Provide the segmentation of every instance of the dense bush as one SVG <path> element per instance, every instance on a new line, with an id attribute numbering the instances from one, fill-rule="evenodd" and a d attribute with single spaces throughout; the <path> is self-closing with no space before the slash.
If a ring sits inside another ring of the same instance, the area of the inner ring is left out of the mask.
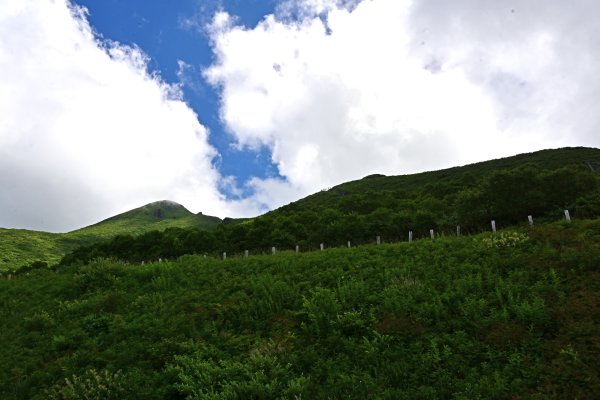
<path id="1" fill-rule="evenodd" d="M 600 221 L 560 223 L 512 232 L 465 237 L 335 249 L 299 254 L 291 252 L 224 260 L 187 255 L 176 261 L 140 265 L 100 259 L 86 265 L 61 266 L 56 273 L 42 268 L 0 283 L 0 399 L 66 399 L 89 398 L 154 399 L 271 399 L 284 398 L 479 399 L 591 399 L 600 397 L 600 322 L 598 261 L 600 257 Z"/>
<path id="2" fill-rule="evenodd" d="M 519 224 L 526 224 L 528 215 L 533 215 L 536 221 L 555 220 L 563 217 L 563 209 L 570 209 L 574 217 L 590 218 L 600 216 L 600 176 L 583 167 L 572 166 L 549 170 L 530 166 L 491 172 L 478 180 L 470 176 L 455 175 L 454 179 L 444 183 L 431 184 L 409 193 L 402 188 L 396 189 L 348 193 L 327 199 L 327 203 L 306 206 L 304 200 L 244 223 L 233 225 L 219 225 L 213 232 L 194 229 L 171 228 L 162 232 L 154 231 L 136 237 L 118 236 L 109 241 L 81 248 L 65 256 L 62 265 L 90 261 L 97 258 L 115 258 L 137 263 L 167 258 L 174 259 L 185 254 L 205 254 L 216 256 L 226 252 L 231 255 L 249 250 L 252 254 L 265 253 L 273 246 L 279 249 L 294 249 L 297 244 L 303 250 L 315 250 L 323 243 L 328 247 L 343 246 L 349 241 L 355 244 L 372 243 L 378 235 L 388 242 L 406 241 L 410 229 L 415 237 L 428 237 L 430 228 L 439 234 L 454 234 L 457 225 L 461 225 L 463 233 L 476 233 L 490 229 L 490 221 L 494 219 L 501 228 Z"/>

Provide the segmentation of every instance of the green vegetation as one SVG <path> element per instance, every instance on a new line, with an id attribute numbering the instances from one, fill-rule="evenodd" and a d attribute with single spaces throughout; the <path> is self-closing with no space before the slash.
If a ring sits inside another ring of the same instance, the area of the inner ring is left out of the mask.
<path id="1" fill-rule="evenodd" d="M 538 223 L 560 219 L 564 209 L 569 209 L 576 218 L 592 218 L 600 216 L 600 174 L 589 169 L 586 162 L 600 159 L 600 149 L 586 148 L 566 148 L 555 150 L 548 150 L 438 171 L 409 175 L 388 177 L 376 175 L 331 188 L 251 220 L 220 219 L 190 212 L 180 205 L 166 201 L 153 203 L 70 233 L 54 235 L 38 232 L 0 230 L 0 271 L 14 270 L 37 261 L 53 264 L 66 254 L 82 246 L 75 254 L 69 254 L 63 262 L 88 261 L 96 257 L 115 257 L 131 261 L 137 261 L 177 257 L 184 254 L 203 254 L 240 253 L 244 251 L 265 252 L 273 246 L 282 249 L 291 249 L 298 245 L 303 249 L 318 249 L 321 242 L 328 246 L 341 246 L 349 240 L 355 244 L 372 242 L 378 234 L 387 242 L 406 240 L 408 230 L 412 230 L 416 237 L 428 236 L 429 229 L 444 233 L 454 232 L 456 225 L 461 225 L 462 233 L 477 233 L 489 229 L 490 220 L 494 219 L 500 228 L 523 223 L 531 213 Z"/>
<path id="2" fill-rule="evenodd" d="M 536 220 L 554 220 L 560 217 L 564 209 L 568 209 L 582 218 L 600 216 L 600 171 L 592 172 L 585 162 L 591 160 L 600 160 L 600 149 L 588 148 L 566 148 L 554 150 L 547 150 L 443 170 L 410 175 L 393 176 L 373 175 L 356 181 L 348 182 L 320 192 L 267 214 L 263 217 L 278 220 L 289 219 L 288 224 L 316 221 L 320 231 L 326 230 L 336 245 L 352 238 L 369 241 L 377 234 L 394 241 L 405 237 L 408 230 L 426 232 L 430 229 L 453 231 L 456 225 L 461 225 L 464 232 L 479 232 L 487 229 L 492 218 L 505 227 L 528 220 L 526 215 L 533 215 Z"/>
<path id="3" fill-rule="evenodd" d="M 77 243 L 68 244 L 61 239 L 61 234 L 14 229 L 6 229 L 0 228 L 0 272 L 5 270 L 16 269 L 25 265 L 29 265 L 39 260 L 51 264 L 57 263 L 62 257 L 66 253 L 77 247 Z"/>
<path id="4" fill-rule="evenodd" d="M 247 249 L 253 254 L 270 252 L 271 247 L 290 250 L 299 245 L 302 250 L 318 249 L 323 242 L 328 247 L 340 247 L 350 241 L 354 244 L 373 243 L 378 235 L 388 242 L 407 241 L 409 231 L 413 231 L 415 237 L 429 237 L 430 228 L 443 235 L 455 234 L 457 224 L 464 234 L 490 231 L 490 221 L 495 220 L 498 227 L 527 225 L 527 215 L 532 215 L 537 223 L 556 221 L 564 217 L 564 210 L 568 209 L 574 217 L 579 219 L 600 217 L 600 174 L 592 172 L 583 161 L 596 155 L 600 160 L 600 149 L 564 149 L 541 152 L 442 171 L 399 177 L 368 177 L 362 180 L 348 183 L 314 195 L 244 223 L 231 225 L 222 224 L 210 231 L 171 228 L 161 232 L 149 232 L 139 236 L 121 235 L 107 241 L 80 248 L 62 258 L 61 264 L 85 263 L 97 258 L 115 258 L 136 263 L 163 258 L 173 259 L 186 254 L 241 254 Z"/>
<path id="5" fill-rule="evenodd" d="M 251 220 L 233 220 L 195 215 L 171 201 L 154 203 L 65 235 L 0 229 L 0 269 L 12 269 L 0 275 L 0 395 L 2 399 L 462 399 L 600 399 L 600 307 L 600 175 L 586 167 L 585 160 L 600 160 L 600 150 L 580 148 L 545 151 L 446 170 L 398 177 L 372 176 L 332 188 Z M 574 222 L 564 222 L 563 209 L 570 209 Z M 492 218 L 501 229 L 496 235 L 489 232 Z M 370 244 L 344 249 L 346 242 Z M 534 215 L 535 227 L 526 226 L 529 214 Z M 406 242 L 409 229 L 419 241 Z M 454 235 L 457 223 L 463 228 L 461 238 Z M 373 245 L 377 234 L 388 244 Z M 265 255 L 273 245 L 279 249 L 276 255 Z M 436 231 L 436 240 L 428 239 L 430 228 Z M 249 258 L 242 257 L 244 249 L 252 252 Z M 318 249 L 325 242 L 326 251 L 306 251 Z M 303 252 L 288 251 L 299 245 Z M 218 259 L 225 250 L 228 260 Z"/>
<path id="6" fill-rule="evenodd" d="M 186 255 L 175 261 L 140 265 L 98 259 L 85 266 L 77 263 L 52 269 L 38 268 L 0 280 L 0 399 L 275 399 L 279 398 L 316 399 L 592 399 L 600 397 L 600 274 L 600 219 L 568 223 L 562 222 L 458 238 L 449 236 L 406 243 L 361 246 L 353 249 L 336 248 L 306 253 L 281 252 L 273 256 L 240 257 L 223 260 Z"/>
<path id="7" fill-rule="evenodd" d="M 214 228 L 222 222 L 220 218 L 198 214 L 193 214 L 180 204 L 169 201 L 159 201 L 147 205 L 110 218 L 93 225 L 66 234 L 66 237 L 73 238 L 83 238 L 88 237 L 93 239 L 102 238 L 110 238 L 121 234 L 138 235 L 153 230 L 161 231 L 165 229 L 173 227 L 180 228 L 188 228 L 192 227 L 206 229 L 210 229 Z"/>
<path id="8" fill-rule="evenodd" d="M 43 262 L 51 265 L 57 263 L 67 253 L 83 245 L 89 245 L 112 237 L 119 234 L 138 235 L 151 231 L 161 231 L 171 227 L 187 228 L 212 229 L 221 223 L 220 218 L 192 213 L 177 203 L 166 201 L 158 201 L 110 218 L 101 222 L 72 232 L 62 234 L 12 229 L 0 229 L 0 271 L 15 270 L 24 266 L 28 266 L 35 262 Z M 228 224 L 234 224 L 237 220 L 229 219 Z"/>

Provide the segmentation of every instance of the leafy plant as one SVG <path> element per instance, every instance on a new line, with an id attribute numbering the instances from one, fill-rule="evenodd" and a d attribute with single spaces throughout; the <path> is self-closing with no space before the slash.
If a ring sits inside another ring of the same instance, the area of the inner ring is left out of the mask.
<path id="1" fill-rule="evenodd" d="M 79 375 L 74 375 L 69 378 L 65 378 L 63 382 L 57 384 L 46 393 L 47 399 L 52 400 L 118 400 L 123 399 L 126 394 L 126 381 L 124 375 L 119 371 L 113 373 L 106 370 L 97 371 L 94 369 L 90 369 Z"/>

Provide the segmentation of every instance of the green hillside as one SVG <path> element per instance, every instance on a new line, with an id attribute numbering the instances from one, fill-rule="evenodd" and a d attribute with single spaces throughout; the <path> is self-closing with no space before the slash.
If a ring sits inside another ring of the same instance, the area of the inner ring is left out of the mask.
<path id="1" fill-rule="evenodd" d="M 600 173 L 600 149 L 594 148 L 577 147 L 545 150 L 529 153 L 452 168 L 409 175 L 388 176 L 382 175 L 371 175 L 362 179 L 341 184 L 314 194 L 273 212 L 294 212 L 305 209 L 332 208 L 343 210 L 353 210 L 352 202 L 357 195 L 366 197 L 373 196 L 377 197 L 388 196 L 392 194 L 398 198 L 409 198 L 419 195 L 428 194 L 436 198 L 455 194 L 461 190 L 474 185 L 485 178 L 499 172 L 521 169 L 540 170 L 554 170 L 569 166 L 591 172 L 588 162 Z"/>
<path id="2" fill-rule="evenodd" d="M 373 176 L 340 185 L 298 201 L 241 224 L 221 225 L 209 232 L 186 229 L 170 229 L 160 233 L 145 234 L 137 237 L 123 236 L 91 246 L 80 248 L 64 257 L 62 264 L 85 263 L 99 257 L 112 258 L 136 262 L 178 257 L 185 254 L 239 254 L 249 251 L 253 254 L 270 252 L 272 247 L 291 250 L 298 246 L 303 250 L 346 246 L 349 240 L 354 245 L 375 242 L 377 235 L 384 243 L 407 241 L 410 231 L 413 238 L 429 237 L 432 229 L 437 236 L 455 235 L 459 225 L 462 234 L 474 234 L 491 230 L 492 219 L 498 228 L 527 225 L 529 215 L 539 224 L 565 219 L 564 210 L 568 210 L 573 218 L 580 219 L 600 217 L 600 174 L 588 167 L 587 160 L 600 160 L 600 149 L 569 148 L 556 150 L 549 150 L 445 170 L 405 176 Z"/>
<path id="3" fill-rule="evenodd" d="M 83 245 L 89 245 L 116 235 L 138 235 L 155 230 L 162 231 L 168 228 L 189 228 L 212 229 L 222 222 L 219 218 L 192 213 L 179 204 L 168 201 L 158 201 L 110 218 L 90 226 L 70 232 L 61 234 L 13 229 L 0 229 L 0 271 L 7 270 L 13 270 L 37 261 L 41 261 L 51 265 L 56 263 L 67 253 Z"/>
<path id="4" fill-rule="evenodd" d="M 566 148 L 543 151 L 442 170 L 411 175 L 391 176 L 374 175 L 320 192 L 256 218 L 245 220 L 224 219 L 193 214 L 178 204 L 166 201 L 153 203 L 70 233 L 59 235 L 33 233 L 29 241 L 25 232 L 2 231 L 0 270 L 13 269 L 37 260 L 54 263 L 63 255 L 85 245 L 75 256 L 68 256 L 71 263 L 77 259 L 85 262 L 97 257 L 116 257 L 131 261 L 171 258 L 185 254 L 200 253 L 211 254 L 251 252 L 267 252 L 274 246 L 281 249 L 293 249 L 297 245 L 304 249 L 317 249 L 322 242 L 328 247 L 343 246 L 349 241 L 356 244 L 373 242 L 376 236 L 381 236 L 384 242 L 405 241 L 410 230 L 415 238 L 428 236 L 431 228 L 438 234 L 453 234 L 458 224 L 465 235 L 490 230 L 490 221 L 495 220 L 499 228 L 527 223 L 527 215 L 532 215 L 537 223 L 554 221 L 563 218 L 563 211 L 568 208 L 575 219 L 600 217 L 600 149 L 586 148 Z M 208 233 L 197 229 L 217 228 Z M 33 247 L 37 243 L 34 253 L 26 250 Z"/>
<path id="5" fill-rule="evenodd" d="M 71 251 L 79 245 L 85 243 L 75 242 L 65 242 L 61 234 L 15 229 L 6 229 L 0 228 L 0 271 L 13 270 L 22 266 L 27 265 L 39 260 L 52 264 L 58 262 L 65 253 Z"/>
<path id="6" fill-rule="evenodd" d="M 374 176 L 343 184 L 248 221 L 201 218 L 171 202 L 159 202 L 125 213 L 85 229 L 61 235 L 35 233 L 24 247 L 28 232 L 11 231 L 14 247 L 26 257 L 37 257 L 98 240 L 68 252 L 56 266 L 36 264 L 16 272 L 0 274 L 0 398 L 5 399 L 289 399 L 595 399 L 600 397 L 600 174 L 586 163 L 600 159 L 600 150 L 581 148 L 550 150 L 440 171 L 393 177 Z M 490 233 L 490 219 L 497 221 L 498 233 Z M 570 210 L 573 222 L 565 221 L 564 209 Z M 527 215 L 534 215 L 535 226 L 528 226 Z M 382 245 L 374 245 L 376 235 L 382 237 Z M 456 236 L 456 225 L 462 226 L 462 236 Z M 414 240 L 408 243 L 407 232 L 412 231 Z M 19 260 L 19 252 L 6 253 Z"/>
<path id="7" fill-rule="evenodd" d="M 551 221 L 562 218 L 565 208 L 578 218 L 592 218 L 600 215 L 600 149 L 579 147 L 548 150 L 442 170 L 409 175 L 392 176 L 374 175 L 355 181 L 345 183 L 317 193 L 266 214 L 255 221 L 271 226 L 271 241 L 275 244 L 276 236 L 288 237 L 307 246 L 315 246 L 321 242 L 337 246 L 345 244 L 347 240 L 370 243 L 377 234 L 389 241 L 406 240 L 409 229 L 419 236 L 427 236 L 430 229 L 451 234 L 459 224 L 463 233 L 476 233 L 490 229 L 490 221 L 494 219 L 499 227 L 526 223 L 529 214 L 538 222 Z M 284 241 L 281 245 L 288 246 L 292 244 Z M 591 169 L 588 162 L 596 169 Z"/>
<path id="8" fill-rule="evenodd" d="M 596 399 L 600 397 L 600 274 L 600 219 L 584 221 L 564 222 L 481 235 L 420 240 L 410 243 L 385 244 L 302 253 L 284 252 L 271 255 L 222 260 L 188 255 L 176 261 L 138 265 L 98 260 L 88 265 L 63 266 L 55 270 L 41 268 L 0 280 L 0 399 L 21 399 L 405 399 Z"/>
<path id="9" fill-rule="evenodd" d="M 99 238 L 109 238 L 121 234 L 138 235 L 153 230 L 162 230 L 173 227 L 182 228 L 195 228 L 210 229 L 214 228 L 221 223 L 221 218 L 200 214 L 194 214 L 181 205 L 171 201 L 164 200 L 145 205 L 141 207 L 115 216 L 102 221 L 96 224 L 65 234 L 65 237 L 77 239 L 88 238 L 94 239 Z"/>

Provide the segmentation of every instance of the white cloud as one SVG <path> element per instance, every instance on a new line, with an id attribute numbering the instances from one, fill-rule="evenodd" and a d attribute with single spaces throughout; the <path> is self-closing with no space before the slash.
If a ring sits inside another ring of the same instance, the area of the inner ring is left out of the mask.
<path id="1" fill-rule="evenodd" d="M 203 74 L 221 93 L 221 118 L 239 146 L 255 149 L 267 146 L 282 178 L 252 179 L 245 185 L 255 191 L 252 197 L 228 202 L 218 188 L 240 195 L 234 177 L 221 177 L 213 163 L 218 155 L 208 142 L 209 133 L 181 97 L 178 85 L 169 85 L 148 70 L 146 57 L 140 49 L 96 40 L 82 9 L 70 8 L 67 0 L 3 0 L 0 5 L 0 225 L 57 230 L 71 229 L 160 198 L 175 200 L 195 211 L 222 216 L 240 216 L 271 208 L 341 182 L 373 173 L 401 174 L 456 165 L 543 148 L 571 145 L 600 146 L 600 115 L 595 111 L 600 101 L 600 82 L 595 75 L 600 63 L 600 27 L 595 20 L 600 4 L 592 0 L 507 1 L 437 0 L 290 0 L 281 2 L 276 15 L 268 16 L 254 28 L 240 27 L 235 17 L 219 10 L 208 31 L 216 60 Z M 179 77 L 183 83 L 197 67 L 180 62 Z"/>
<path id="2" fill-rule="evenodd" d="M 165 84 L 159 76 L 148 72 L 146 56 L 138 49 L 114 43 L 101 43 L 94 37 L 83 9 L 71 7 L 67 0 L 3 0 L 0 7 L 0 226 L 56 230 L 74 229 L 151 201 L 169 199 L 180 202 L 195 212 L 223 216 L 230 215 L 229 206 L 217 189 L 221 177 L 211 163 L 217 152 L 209 145 L 207 129 L 199 123 L 196 114 L 181 98 L 178 86 Z"/>
<path id="3" fill-rule="evenodd" d="M 434 58 L 450 68 L 463 69 L 471 82 L 481 87 L 493 102 L 502 128 L 511 131 L 520 131 L 524 136 L 535 132 L 545 141 L 598 146 L 600 137 L 596 131 L 600 118 L 592 109 L 599 99 L 600 84 L 595 76 L 600 60 L 600 28 L 594 16 L 600 11 L 600 3 L 589 0 L 578 0 L 570 2 L 551 0 L 542 2 L 512 0 L 503 2 L 483 1 L 474 3 L 469 1 L 447 2 L 436 0 L 417 1 L 410 13 L 412 34 L 427 43 L 415 52 L 423 58 Z"/>
<path id="4" fill-rule="evenodd" d="M 594 133 L 600 116 L 593 111 L 600 98 L 600 83 L 593 75 L 598 66 L 600 27 L 595 20 L 600 3 L 589 1 L 564 2 L 557 0 L 546 2 L 447 1 L 437 0 L 413 1 L 387 0 L 341 1 L 331 0 L 298 0 L 284 2 L 278 16 L 269 16 L 254 28 L 236 27 L 234 19 L 222 12 L 216 15 L 211 32 L 216 62 L 205 71 L 205 77 L 222 92 L 221 118 L 240 145 L 255 148 L 264 145 L 271 147 L 272 158 L 284 180 L 250 181 L 258 193 L 254 200 L 276 206 L 325 187 L 373 173 L 400 174 L 451 166 L 545 148 L 572 145 L 600 145 L 600 136 Z"/>

